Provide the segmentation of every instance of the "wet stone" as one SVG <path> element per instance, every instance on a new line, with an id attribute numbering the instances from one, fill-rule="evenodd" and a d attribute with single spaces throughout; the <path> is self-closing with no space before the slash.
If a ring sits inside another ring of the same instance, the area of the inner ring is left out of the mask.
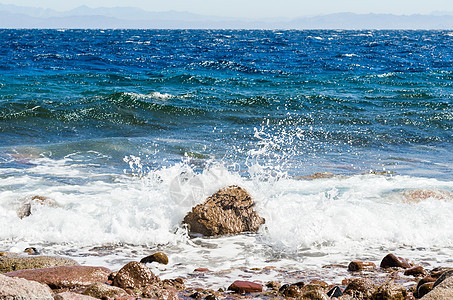
<path id="1" fill-rule="evenodd" d="M 121 268 L 116 275 L 113 280 L 113 285 L 118 287 L 125 288 L 133 288 L 131 289 L 140 288 L 143 286 L 155 284 L 155 283 L 160 281 L 158 277 L 153 274 L 152 272 L 145 264 L 137 262 L 130 262 Z"/>
<path id="2" fill-rule="evenodd" d="M 380 265 L 381 268 L 390 268 L 394 267 L 408 269 L 406 268 L 411 268 L 411 265 L 404 259 L 400 257 L 398 257 L 393 254 L 389 254 L 385 256 L 381 262 Z"/>
<path id="3" fill-rule="evenodd" d="M 404 275 L 409 276 L 416 276 L 414 277 L 421 276 L 425 276 L 428 274 L 422 266 L 416 266 L 405 270 Z"/>
<path id="4" fill-rule="evenodd" d="M 256 283 L 247 281 L 234 281 L 227 289 L 238 293 L 245 293 L 262 292 L 263 288 L 261 284 Z"/>
<path id="5" fill-rule="evenodd" d="M 191 233 L 198 233 L 207 236 L 212 236 L 234 234 L 245 232 L 256 232 L 259 228 L 265 222 L 264 218 L 260 217 L 254 209 L 254 203 L 249 193 L 243 188 L 236 186 L 230 186 L 219 191 L 213 195 L 207 198 L 205 202 L 194 207 L 185 217 L 183 222 L 189 225 L 189 229 Z"/>
<path id="6" fill-rule="evenodd" d="M 376 267 L 376 266 L 373 262 L 359 261 L 352 261 L 348 266 L 348 270 L 351 271 L 360 271 L 364 270 L 375 269 Z"/>
<path id="7" fill-rule="evenodd" d="M 144 263 L 149 263 L 156 262 L 162 264 L 167 265 L 169 261 L 167 255 L 161 252 L 158 252 L 144 258 L 139 262 Z"/>
<path id="8" fill-rule="evenodd" d="M 374 291 L 375 287 L 374 282 L 369 279 L 363 278 L 359 278 L 353 280 L 349 283 L 344 291 L 344 294 L 350 295 L 357 298 L 361 299 L 362 298 L 367 298 L 371 296 Z"/>
<path id="9" fill-rule="evenodd" d="M 381 286 L 372 294 L 371 299 L 374 300 L 388 299 L 395 300 L 406 300 L 407 292 L 406 288 L 403 286 L 399 284 L 397 284 L 392 281 L 386 283 Z"/>
<path id="10" fill-rule="evenodd" d="M 453 270 L 450 270 L 443 273 L 443 274 L 439 276 L 439 277 L 435 282 L 433 286 L 433 288 L 434 288 L 440 284 L 445 280 L 450 277 L 453 277 Z"/>
<path id="11" fill-rule="evenodd" d="M 427 294 L 431 291 L 433 290 L 434 282 L 428 282 L 423 284 L 419 286 L 418 285 L 416 297 L 419 298 L 420 298 Z"/>

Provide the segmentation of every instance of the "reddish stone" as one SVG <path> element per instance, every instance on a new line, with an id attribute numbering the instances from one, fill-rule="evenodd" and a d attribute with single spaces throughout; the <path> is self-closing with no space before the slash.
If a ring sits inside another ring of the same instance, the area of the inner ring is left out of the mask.
<path id="1" fill-rule="evenodd" d="M 383 268 L 388 268 L 395 267 L 407 269 L 407 268 L 411 268 L 411 265 L 404 259 L 400 257 L 398 257 L 393 254 L 389 254 L 385 256 L 381 262 L 380 267 Z"/>
<path id="2" fill-rule="evenodd" d="M 376 266 L 373 262 L 359 261 L 352 261 L 348 266 L 348 270 L 351 271 L 361 271 L 367 269 L 375 269 L 376 267 Z"/>
<path id="3" fill-rule="evenodd" d="M 36 269 L 22 270 L 7 273 L 3 274 L 12 277 L 18 277 L 39 282 L 47 285 L 53 289 L 74 289 L 83 287 L 87 287 L 97 282 L 104 283 L 106 282 L 111 271 L 109 269 L 102 267 L 80 266 L 60 266 L 56 267 Z"/>
<path id="4" fill-rule="evenodd" d="M 195 272 L 209 272 L 210 270 L 206 268 L 198 268 L 193 271 Z"/>
<path id="5" fill-rule="evenodd" d="M 160 282 L 160 280 L 145 264 L 137 262 L 130 262 L 121 268 L 116 275 L 113 281 L 113 285 L 122 288 L 141 288 L 142 286 L 151 285 Z"/>
<path id="6" fill-rule="evenodd" d="M 422 266 L 416 266 L 405 270 L 404 275 L 409 276 L 426 276 L 427 274 L 427 273 Z"/>
<path id="7" fill-rule="evenodd" d="M 264 291 L 262 285 L 257 283 L 246 281 L 234 281 L 228 288 L 228 290 L 231 290 L 238 293 L 245 293 L 260 292 Z"/>

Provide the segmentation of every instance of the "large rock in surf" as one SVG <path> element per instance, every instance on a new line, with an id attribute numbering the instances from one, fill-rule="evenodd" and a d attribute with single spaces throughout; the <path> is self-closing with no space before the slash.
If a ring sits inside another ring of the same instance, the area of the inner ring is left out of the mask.
<path id="1" fill-rule="evenodd" d="M 12 277 L 18 277 L 39 282 L 43 284 L 47 284 L 50 288 L 59 290 L 60 289 L 72 289 L 85 288 L 97 282 L 104 283 L 108 280 L 108 277 L 111 272 L 110 270 L 104 267 L 78 266 L 59 266 L 57 267 L 28 270 L 22 270 L 3 274 Z"/>
<path id="2" fill-rule="evenodd" d="M 205 202 L 194 207 L 184 218 L 184 223 L 188 224 L 190 232 L 202 234 L 206 236 L 211 236 L 233 234 L 244 232 L 256 232 L 265 221 L 265 219 L 259 216 L 255 210 L 253 210 L 254 203 L 249 193 L 243 188 L 236 186 L 229 186 L 219 191 L 213 195 L 207 198 Z"/>
<path id="3" fill-rule="evenodd" d="M 32 281 L 20 278 L 14 278 L 10 277 L 0 274 L 0 299 L 40 299 L 44 300 L 47 299 L 52 300 L 53 298 L 51 290 L 48 286 Z"/>
<path id="4" fill-rule="evenodd" d="M 0 273 L 5 273 L 19 270 L 30 269 L 46 268 L 58 266 L 73 266 L 78 264 L 75 260 L 61 257 L 41 256 L 29 256 L 25 257 L 17 256 L 11 255 L 13 256 L 0 256 Z"/>

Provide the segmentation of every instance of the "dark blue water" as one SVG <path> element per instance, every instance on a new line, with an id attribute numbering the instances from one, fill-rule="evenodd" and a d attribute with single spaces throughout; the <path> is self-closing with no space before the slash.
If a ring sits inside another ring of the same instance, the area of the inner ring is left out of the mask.
<path id="1" fill-rule="evenodd" d="M 0 168 L 27 168 L 35 157 L 60 159 L 76 153 L 87 166 L 93 161 L 99 166 L 120 172 L 125 168 L 124 156 L 139 156 L 148 168 L 157 168 L 186 160 L 200 170 L 213 162 L 220 162 L 248 176 L 247 167 L 253 163 L 294 176 L 326 171 L 338 174 L 358 174 L 372 170 L 452 180 L 453 173 L 453 33 L 448 31 L 283 31 L 143 30 L 0 30 Z"/>

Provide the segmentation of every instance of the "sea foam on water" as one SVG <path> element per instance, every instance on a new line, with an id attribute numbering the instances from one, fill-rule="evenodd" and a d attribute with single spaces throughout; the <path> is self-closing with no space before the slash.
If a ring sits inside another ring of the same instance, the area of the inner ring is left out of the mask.
<path id="1" fill-rule="evenodd" d="M 145 170 L 138 157 L 126 158 L 135 173 L 119 174 L 94 173 L 80 165 L 69 164 L 67 160 L 37 159 L 25 175 L 16 175 L 13 183 L 8 176 L 0 178 L 2 204 L 0 208 L 1 248 L 17 250 L 27 245 L 42 247 L 44 252 L 70 255 L 83 262 L 93 262 L 113 268 L 130 259 L 138 260 L 151 249 L 160 249 L 168 253 L 173 263 L 161 270 L 163 276 L 172 276 L 179 272 L 189 274 L 194 268 L 202 266 L 217 271 L 240 267 L 291 266 L 303 269 L 317 269 L 327 264 L 344 263 L 354 259 L 378 260 L 387 253 L 396 250 L 407 258 L 436 265 L 447 261 L 453 253 L 453 222 L 451 215 L 453 199 L 447 197 L 429 197 L 410 202 L 405 191 L 424 190 L 452 191 L 452 182 L 406 176 L 384 176 L 371 174 L 314 179 L 300 179 L 284 176 L 277 178 L 258 176 L 244 177 L 219 164 L 214 164 L 198 173 L 185 162 L 153 170 Z M 218 190 L 233 183 L 249 190 L 256 204 L 255 210 L 267 220 L 257 234 L 245 234 L 237 236 L 213 238 L 190 238 L 181 222 L 190 209 Z M 20 219 L 16 211 L 23 201 L 34 194 L 50 198 L 56 203 L 52 206 L 34 205 L 30 216 Z M 109 244 L 111 251 L 99 250 Z M 264 169 L 252 165 L 254 172 Z M 17 188 L 11 189 L 16 182 Z"/>

